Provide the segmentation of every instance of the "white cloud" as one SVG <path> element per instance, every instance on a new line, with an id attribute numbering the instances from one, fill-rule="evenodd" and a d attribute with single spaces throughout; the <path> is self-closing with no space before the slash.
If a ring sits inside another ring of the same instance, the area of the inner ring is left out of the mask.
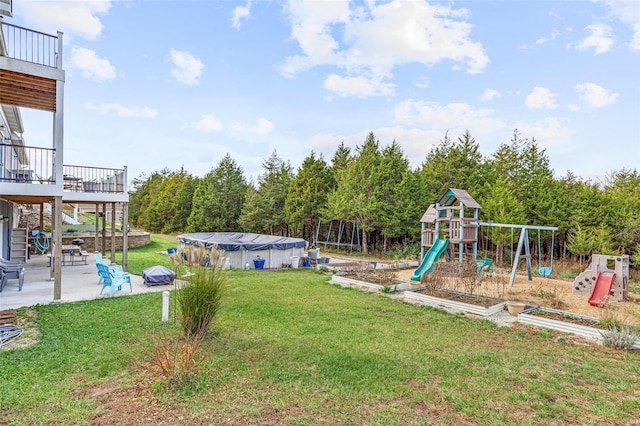
<path id="1" fill-rule="evenodd" d="M 609 0 L 605 2 L 609 8 L 609 12 L 614 18 L 619 20 L 624 23 L 629 25 L 633 33 L 631 39 L 628 44 L 631 50 L 640 50 L 640 4 L 636 1 L 629 1 Z"/>
<path id="2" fill-rule="evenodd" d="M 209 114 L 204 114 L 206 115 L 202 115 L 200 120 L 196 122 L 192 123 L 192 127 L 197 130 L 204 132 L 219 131 L 223 129 L 222 123 L 213 115 Z"/>
<path id="3" fill-rule="evenodd" d="M 554 29 L 548 36 L 544 36 L 540 37 L 534 41 L 532 45 L 524 45 L 519 48 L 525 50 L 537 45 L 541 45 L 550 42 L 554 40 L 560 35 L 559 31 Z"/>
<path id="4" fill-rule="evenodd" d="M 609 25 L 601 24 L 593 24 L 585 27 L 585 30 L 589 31 L 591 34 L 581 41 L 576 47 L 578 50 L 585 50 L 593 48 L 596 55 L 606 52 L 612 47 L 614 40 L 612 33 L 612 29 Z"/>
<path id="5" fill-rule="evenodd" d="M 241 27 L 241 21 L 248 18 L 250 16 L 251 2 L 252 1 L 248 0 L 246 6 L 238 6 L 233 9 L 232 14 L 232 27 L 238 29 Z"/>
<path id="6" fill-rule="evenodd" d="M 425 89 L 429 87 L 429 79 L 426 77 L 422 76 L 422 77 L 417 78 L 415 82 L 414 81 L 414 86 L 423 89 Z"/>
<path id="7" fill-rule="evenodd" d="M 90 103 L 86 104 L 86 108 L 90 110 L 95 110 L 104 115 L 113 112 L 120 117 L 127 118 L 131 117 L 154 118 L 157 114 L 157 110 L 147 107 L 131 106 L 127 107 L 117 103 L 104 103 L 97 105 Z"/>
<path id="8" fill-rule="evenodd" d="M 200 59 L 196 58 L 188 52 L 171 49 L 170 54 L 173 67 L 171 70 L 171 74 L 180 82 L 189 85 L 194 85 L 198 84 L 202 73 L 202 70 L 205 66 Z"/>
<path id="9" fill-rule="evenodd" d="M 265 135 L 270 133 L 274 130 L 275 126 L 268 120 L 264 118 L 259 118 L 256 125 L 249 129 L 251 131 L 258 134 Z"/>
<path id="10" fill-rule="evenodd" d="M 541 37 L 536 40 L 535 40 L 534 44 L 537 45 L 543 44 L 554 40 L 558 37 L 559 33 L 560 34 L 558 30 L 554 30 L 546 37 Z"/>
<path id="11" fill-rule="evenodd" d="M 390 96 L 394 94 L 395 85 L 391 83 L 382 83 L 380 79 L 374 78 L 369 79 L 363 76 L 355 77 L 342 77 L 335 74 L 331 74 L 324 80 L 324 88 L 341 96 L 354 96 L 358 97 L 381 96 Z"/>
<path id="12" fill-rule="evenodd" d="M 481 133 L 488 133 L 504 127 L 504 123 L 501 120 L 494 118 L 494 110 L 485 108 L 479 109 L 474 109 L 466 103 L 452 103 L 442 106 L 435 102 L 426 102 L 411 99 L 397 103 L 393 110 L 395 121 L 400 124 L 425 128 L 430 128 L 442 130 L 450 130 L 454 132 L 462 132 L 466 129 L 474 129 L 474 132 Z"/>
<path id="13" fill-rule="evenodd" d="M 234 123 L 233 130 L 237 133 L 251 133 L 261 135 L 266 135 L 272 132 L 275 128 L 274 124 L 265 118 L 262 117 L 257 120 L 255 125 L 248 126 L 240 123 Z"/>
<path id="14" fill-rule="evenodd" d="M 494 99 L 495 98 L 500 96 L 500 92 L 494 89 L 490 89 L 488 88 L 486 89 L 485 89 L 480 98 L 483 101 L 490 101 Z"/>
<path id="15" fill-rule="evenodd" d="M 92 40 L 97 38 L 102 34 L 103 24 L 98 16 L 107 14 L 112 4 L 112 0 L 94 0 L 90 1 L 14 1 L 16 15 L 22 15 L 27 23 L 46 32 L 54 34 L 58 31 L 63 31 L 67 37 L 79 36 L 83 38 Z"/>
<path id="16" fill-rule="evenodd" d="M 552 109 L 557 107 L 554 100 L 555 96 L 549 89 L 541 87 L 534 87 L 533 91 L 526 97 L 526 104 L 528 108 L 535 109 Z"/>
<path id="17" fill-rule="evenodd" d="M 70 66 L 81 70 L 81 75 L 86 78 L 100 82 L 117 78 L 115 69 L 108 60 L 98 57 L 95 51 L 84 48 L 77 48 L 71 48 L 70 61 Z"/>
<path id="18" fill-rule="evenodd" d="M 619 95 L 618 93 L 612 93 L 606 89 L 594 83 L 586 83 L 582 84 L 577 84 L 574 89 L 580 94 L 580 98 L 587 103 L 588 106 L 596 108 L 603 107 L 616 102 Z"/>
<path id="19" fill-rule="evenodd" d="M 535 138 L 539 146 L 544 147 L 548 147 L 554 145 L 562 144 L 570 142 L 573 131 L 567 128 L 562 126 L 561 121 L 554 117 L 547 117 L 534 123 L 520 122 L 516 122 L 513 127 L 518 129 L 519 132 L 529 138 Z"/>
<path id="20" fill-rule="evenodd" d="M 347 76 L 343 79 L 353 79 L 362 75 L 373 82 L 391 78 L 393 69 L 398 66 L 409 63 L 420 63 L 430 67 L 445 60 L 465 64 L 468 73 L 480 73 L 490 62 L 481 44 L 470 39 L 472 26 L 464 20 L 467 14 L 466 9 L 455 9 L 442 5 L 431 5 L 422 0 L 417 1 L 378 3 L 370 1 L 363 6 L 354 6 L 347 0 L 333 0 L 329 8 L 325 2 L 289 0 L 286 8 L 292 28 L 291 36 L 299 45 L 302 54 L 287 57 L 280 69 L 283 75 L 290 77 L 313 67 L 326 65 L 344 69 Z M 356 91 L 356 95 L 360 96 L 361 92 Z"/>
<path id="21" fill-rule="evenodd" d="M 640 24 L 638 24 L 633 26 L 634 33 L 632 39 L 629 44 L 632 51 L 633 50 L 640 50 Z"/>

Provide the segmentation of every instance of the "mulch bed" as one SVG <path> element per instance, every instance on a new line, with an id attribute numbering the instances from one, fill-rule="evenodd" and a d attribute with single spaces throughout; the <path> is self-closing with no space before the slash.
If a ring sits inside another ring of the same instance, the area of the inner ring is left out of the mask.
<path id="1" fill-rule="evenodd" d="M 469 304 L 488 308 L 504 301 L 503 300 L 485 296 L 469 294 L 444 289 L 424 288 L 426 289 L 419 290 L 418 293 L 430 296 Z"/>
<path id="2" fill-rule="evenodd" d="M 559 321 L 566 322 L 574 324 L 602 329 L 599 321 L 567 313 L 551 312 L 546 310 L 540 309 L 539 309 L 526 313 L 531 315 L 543 317 Z"/>

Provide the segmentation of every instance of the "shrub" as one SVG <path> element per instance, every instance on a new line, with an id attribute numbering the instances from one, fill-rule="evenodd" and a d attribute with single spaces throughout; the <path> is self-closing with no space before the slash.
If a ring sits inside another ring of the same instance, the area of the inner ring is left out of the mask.
<path id="1" fill-rule="evenodd" d="M 616 349 L 628 350 L 633 348 L 635 344 L 640 338 L 640 329 L 636 327 L 627 324 L 626 318 L 621 317 L 619 313 L 618 314 L 609 299 L 604 305 L 605 312 L 600 321 L 600 327 L 605 328 L 600 333 L 602 337 L 604 345 Z"/>
<path id="2" fill-rule="evenodd" d="M 215 249 L 208 251 L 202 248 L 191 247 L 187 252 L 187 256 L 183 257 L 182 252 L 171 257 L 177 277 L 186 277 L 176 294 L 176 300 L 181 312 L 181 325 L 186 338 L 206 335 L 221 306 L 223 288 L 222 286 L 226 278 L 221 269 L 222 252 Z M 200 266 L 205 264 L 209 267 Z"/>
<path id="3" fill-rule="evenodd" d="M 632 349 L 635 344 L 640 338 L 640 331 L 635 327 L 628 325 L 622 325 L 615 323 L 608 327 L 608 329 L 600 332 L 603 340 L 603 344 L 607 346 L 615 349 L 628 350 Z"/>

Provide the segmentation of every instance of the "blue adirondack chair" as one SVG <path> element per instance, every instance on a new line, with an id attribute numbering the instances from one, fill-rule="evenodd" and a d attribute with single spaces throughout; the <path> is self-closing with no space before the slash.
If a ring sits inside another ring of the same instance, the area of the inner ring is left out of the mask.
<path id="1" fill-rule="evenodd" d="M 122 273 L 123 271 L 122 267 L 121 265 L 113 264 L 105 264 L 104 260 L 100 254 L 95 254 L 94 257 L 97 266 L 99 263 L 108 267 L 110 271 Z M 98 284 L 103 284 L 103 279 L 98 272 L 99 279 Z"/>
<path id="2" fill-rule="evenodd" d="M 110 296 L 113 296 L 113 293 L 115 290 L 122 291 L 122 285 L 128 283 L 132 293 L 132 286 L 131 279 L 129 274 L 124 272 L 117 272 L 110 270 L 108 265 L 97 263 L 98 273 L 103 281 L 103 285 L 100 294 L 102 294 L 103 290 L 108 287 L 110 288 Z"/>

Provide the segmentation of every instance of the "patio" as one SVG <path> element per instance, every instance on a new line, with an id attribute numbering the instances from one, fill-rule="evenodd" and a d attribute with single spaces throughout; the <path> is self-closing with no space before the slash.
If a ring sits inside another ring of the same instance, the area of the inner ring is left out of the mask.
<path id="1" fill-rule="evenodd" d="M 48 264 L 48 257 L 43 255 L 33 255 L 24 265 L 24 285 L 22 291 L 18 291 L 18 280 L 10 278 L 0 295 L 0 311 L 39 304 L 45 304 L 52 303 L 53 297 L 54 282 L 50 277 L 50 270 Z M 62 267 L 62 297 L 60 303 L 109 297 L 109 288 L 105 289 L 102 295 L 99 294 L 102 286 L 98 284 L 97 268 L 93 256 L 88 256 L 87 265 L 77 264 Z M 129 292 L 128 286 L 122 290 L 114 293 L 114 297 L 124 295 L 163 291 L 173 289 L 174 285 L 160 285 L 148 287 L 144 282 L 141 276 L 131 275 L 133 293 Z"/>

